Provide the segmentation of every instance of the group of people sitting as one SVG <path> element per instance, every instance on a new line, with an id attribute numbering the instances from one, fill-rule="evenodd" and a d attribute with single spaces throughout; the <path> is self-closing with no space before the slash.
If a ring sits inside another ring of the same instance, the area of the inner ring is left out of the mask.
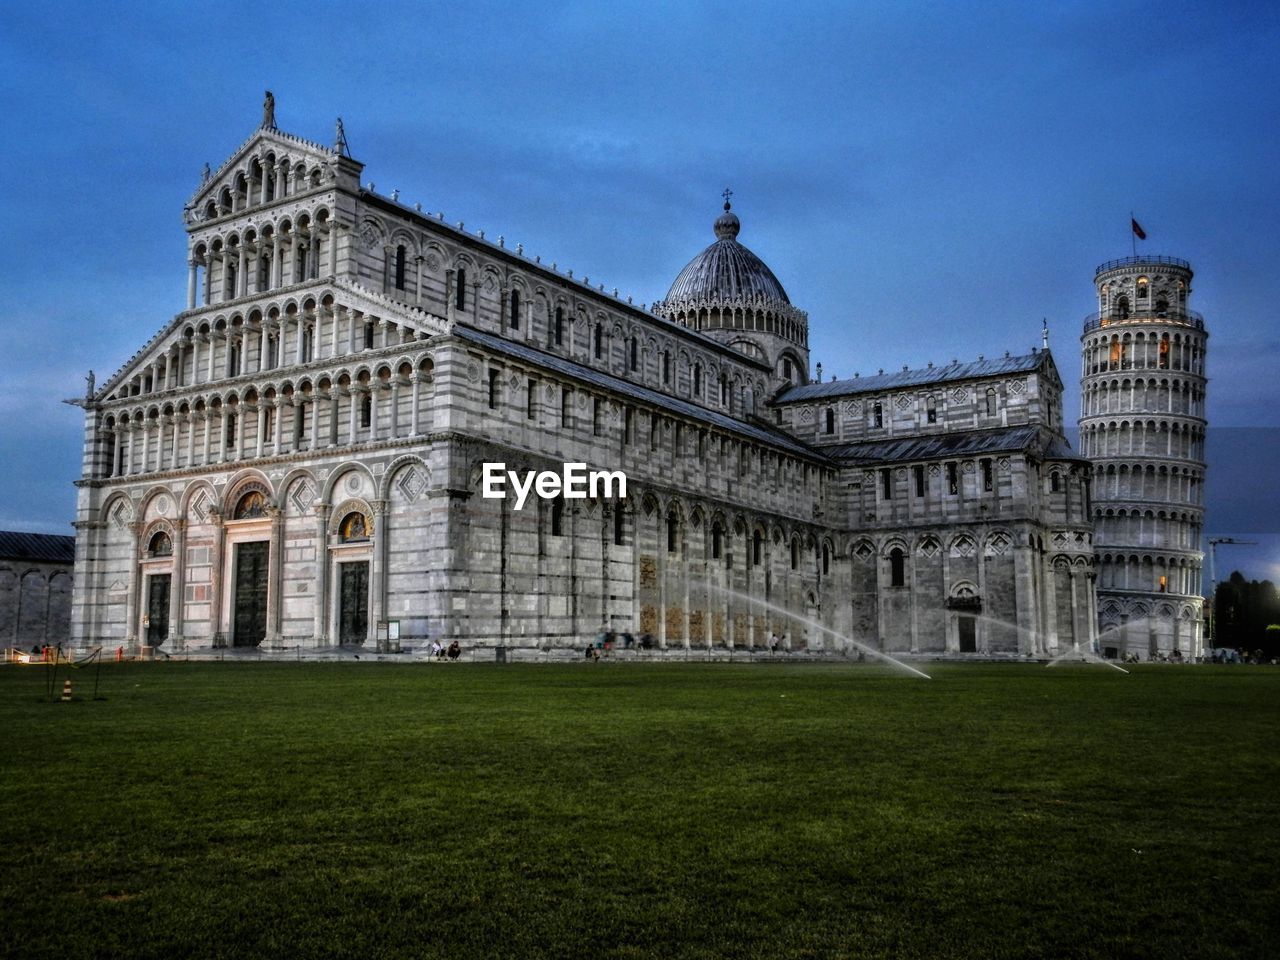
<path id="1" fill-rule="evenodd" d="M 460 657 L 460 646 L 457 640 L 454 640 L 446 647 L 438 641 L 433 641 L 430 648 L 430 654 L 433 658 L 442 660 L 447 658 L 448 660 L 455 661 Z"/>
<path id="2" fill-rule="evenodd" d="M 646 632 L 642 634 L 637 638 L 629 632 L 624 632 L 619 635 L 606 627 L 598 633 L 594 643 L 588 645 L 585 651 L 585 659 L 597 662 L 601 656 L 612 651 L 620 635 L 623 649 L 630 649 L 634 647 L 644 650 L 650 649 L 655 644 L 652 635 Z"/>

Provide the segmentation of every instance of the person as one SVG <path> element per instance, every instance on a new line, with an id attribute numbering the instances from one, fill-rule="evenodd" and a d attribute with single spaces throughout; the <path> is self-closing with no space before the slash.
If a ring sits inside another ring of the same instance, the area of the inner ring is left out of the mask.
<path id="1" fill-rule="evenodd" d="M 587 660 L 591 660 L 594 651 L 594 647 L 589 644 L 584 650 L 584 658 Z"/>
<path id="2" fill-rule="evenodd" d="M 450 660 L 456 661 L 460 656 L 460 646 L 457 640 L 453 640 L 449 646 L 448 651 L 448 656 Z"/>
<path id="3" fill-rule="evenodd" d="M 633 635 L 629 632 L 623 632 L 623 639 L 624 649 L 630 649 L 634 641 Z"/>
<path id="4" fill-rule="evenodd" d="M 430 655 L 438 658 L 440 654 L 442 647 L 438 640 L 433 640 L 430 646 Z"/>

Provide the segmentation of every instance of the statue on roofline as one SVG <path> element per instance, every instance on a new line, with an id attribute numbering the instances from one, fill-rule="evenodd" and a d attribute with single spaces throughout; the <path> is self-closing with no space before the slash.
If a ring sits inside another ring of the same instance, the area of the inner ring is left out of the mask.
<path id="1" fill-rule="evenodd" d="M 271 91 L 267 90 L 264 97 L 262 127 L 269 129 L 276 129 L 275 114 L 275 99 Z"/>

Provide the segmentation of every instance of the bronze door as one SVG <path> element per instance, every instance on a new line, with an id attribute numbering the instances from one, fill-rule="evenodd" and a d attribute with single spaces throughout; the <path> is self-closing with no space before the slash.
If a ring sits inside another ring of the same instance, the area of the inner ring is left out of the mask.
<path id="1" fill-rule="evenodd" d="M 158 646 L 167 639 L 169 630 L 170 596 L 171 575 L 165 574 L 148 576 L 148 591 L 146 643 L 151 646 Z"/>
<path id="2" fill-rule="evenodd" d="M 268 554 L 269 546 L 266 540 L 239 544 L 236 550 L 233 638 L 234 646 L 258 646 L 265 636 L 268 584 Z"/>
<path id="3" fill-rule="evenodd" d="M 961 614 L 958 619 L 959 652 L 976 652 L 976 622 L 975 617 Z"/>
<path id="4" fill-rule="evenodd" d="M 368 574 L 369 564 L 365 562 L 347 562 L 339 564 L 340 578 L 339 643 L 344 644 L 356 644 L 363 643 L 367 637 L 368 623 Z"/>

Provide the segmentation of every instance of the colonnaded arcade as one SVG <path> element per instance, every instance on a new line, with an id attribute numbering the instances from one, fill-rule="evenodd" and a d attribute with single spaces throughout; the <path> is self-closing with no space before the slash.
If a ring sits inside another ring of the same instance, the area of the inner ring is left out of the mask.
<path id="1" fill-rule="evenodd" d="M 808 320 L 767 266 L 737 239 L 742 226 L 726 198 L 711 244 L 682 269 L 665 297 L 646 308 L 583 277 L 365 186 L 340 127 L 330 147 L 280 131 L 269 99 L 261 125 L 217 171 L 208 171 L 186 210 L 190 265 L 187 305 L 115 374 L 86 392 L 83 478 L 79 483 L 73 628 L 75 643 L 184 648 L 449 642 L 507 648 L 579 645 L 602 627 L 652 634 L 663 649 L 758 648 L 775 632 L 793 649 L 844 650 L 849 638 L 889 652 L 1052 655 L 1096 639 L 1091 467 L 1064 440 L 1060 380 L 1049 350 L 825 383 L 810 375 Z M 626 500 L 499 500 L 480 497 L 481 464 L 500 460 L 514 470 L 560 470 L 566 461 L 628 474 Z"/>

